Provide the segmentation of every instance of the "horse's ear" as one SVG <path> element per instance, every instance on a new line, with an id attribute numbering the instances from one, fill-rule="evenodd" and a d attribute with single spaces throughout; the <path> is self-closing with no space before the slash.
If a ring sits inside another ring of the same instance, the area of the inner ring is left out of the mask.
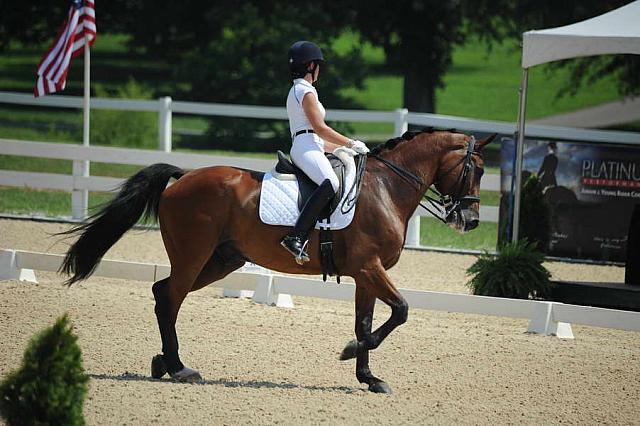
<path id="1" fill-rule="evenodd" d="M 498 134 L 496 133 L 495 133 L 485 138 L 487 139 L 482 140 L 476 144 L 476 149 L 479 150 L 483 148 L 483 147 L 491 142 L 495 139 Z"/>

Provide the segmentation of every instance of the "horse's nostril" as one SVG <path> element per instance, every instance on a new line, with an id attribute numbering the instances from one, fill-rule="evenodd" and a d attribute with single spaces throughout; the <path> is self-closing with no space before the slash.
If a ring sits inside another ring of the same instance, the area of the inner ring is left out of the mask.
<path id="1" fill-rule="evenodd" d="M 466 223 L 465 230 L 468 231 L 475 229 L 479 224 L 479 220 L 477 219 L 473 219 L 467 222 Z"/>

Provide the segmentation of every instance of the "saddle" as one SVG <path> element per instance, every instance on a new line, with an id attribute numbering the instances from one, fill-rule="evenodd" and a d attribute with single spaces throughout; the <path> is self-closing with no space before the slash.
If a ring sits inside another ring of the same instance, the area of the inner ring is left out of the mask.
<path id="1" fill-rule="evenodd" d="M 274 169 L 273 176 L 281 180 L 290 180 L 297 179 L 299 190 L 297 203 L 300 212 L 308 199 L 318 186 L 280 150 L 277 151 L 278 161 Z M 339 181 L 339 188 L 331 202 L 325 208 L 320 216 L 321 218 L 330 217 L 338 206 L 344 194 L 345 165 L 336 155 L 329 153 L 324 154 L 329 160 L 333 169 L 337 176 Z"/>

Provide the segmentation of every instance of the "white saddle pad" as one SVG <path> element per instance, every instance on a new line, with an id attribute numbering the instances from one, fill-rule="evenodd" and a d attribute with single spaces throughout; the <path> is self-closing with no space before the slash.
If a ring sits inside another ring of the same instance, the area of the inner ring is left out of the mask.
<path id="1" fill-rule="evenodd" d="M 259 216 L 263 223 L 271 225 L 290 226 L 294 225 L 300 213 L 298 206 L 298 182 L 294 175 L 281 175 L 273 169 L 264 175 L 261 192 L 259 208 Z M 316 229 L 323 227 L 337 230 L 345 228 L 351 223 L 355 212 L 355 205 L 344 215 L 341 210 L 348 210 L 352 205 L 345 205 L 345 201 L 349 198 L 349 192 L 355 179 L 356 171 L 354 158 L 355 152 L 348 148 L 338 148 L 333 153 L 345 163 L 344 195 L 336 209 L 332 214 L 328 222 L 324 220 L 316 224 Z"/>

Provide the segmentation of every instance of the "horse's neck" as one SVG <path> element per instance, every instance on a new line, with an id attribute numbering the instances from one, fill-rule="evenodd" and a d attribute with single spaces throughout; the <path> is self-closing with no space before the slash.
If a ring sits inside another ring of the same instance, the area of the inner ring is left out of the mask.
<path id="1" fill-rule="evenodd" d="M 403 168 L 421 179 L 424 184 L 420 185 L 416 182 L 409 182 L 391 171 L 392 176 L 387 189 L 389 194 L 401 215 L 407 219 L 412 215 L 427 190 L 434 181 L 441 159 L 448 150 L 440 143 L 418 146 L 408 141 L 385 153 L 384 158 Z"/>

